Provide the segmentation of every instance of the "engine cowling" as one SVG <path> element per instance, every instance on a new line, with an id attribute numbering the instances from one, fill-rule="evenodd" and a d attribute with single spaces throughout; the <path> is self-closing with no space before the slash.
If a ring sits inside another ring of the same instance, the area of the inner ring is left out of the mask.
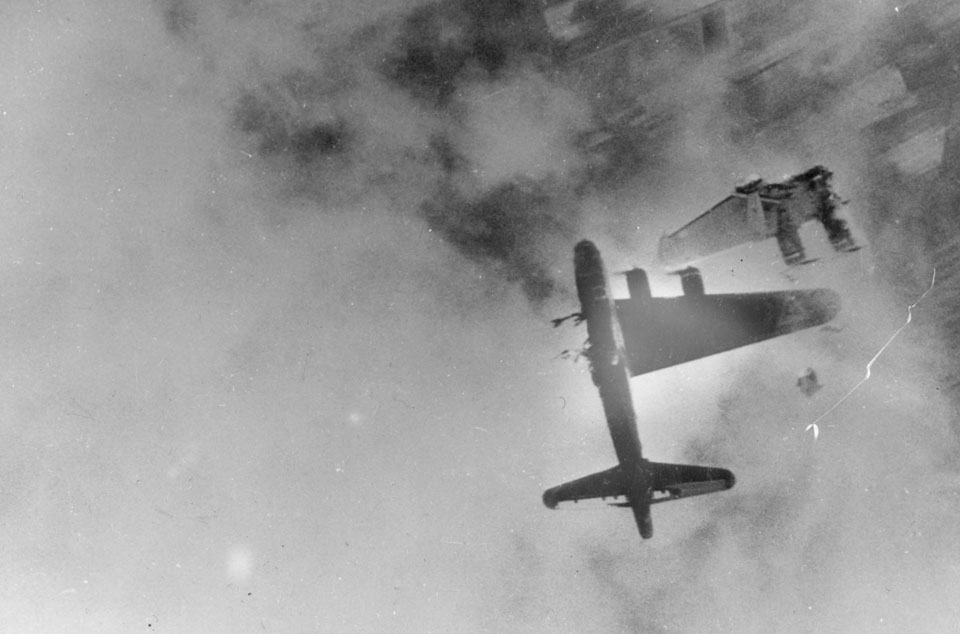
<path id="1" fill-rule="evenodd" d="M 648 277 L 645 271 L 639 268 L 634 268 L 626 272 L 626 276 L 628 288 L 631 299 L 644 301 L 652 297 Z"/>
<path id="2" fill-rule="evenodd" d="M 684 296 L 703 296 L 705 293 L 703 280 L 699 269 L 693 267 L 689 267 L 679 272 Z"/>

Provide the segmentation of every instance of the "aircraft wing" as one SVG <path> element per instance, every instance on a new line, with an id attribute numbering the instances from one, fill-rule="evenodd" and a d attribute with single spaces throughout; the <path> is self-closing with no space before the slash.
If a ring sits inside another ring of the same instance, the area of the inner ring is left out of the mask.
<path id="1" fill-rule="evenodd" d="M 547 490 L 543 495 L 544 504 L 550 508 L 555 508 L 560 502 L 579 501 L 577 500 L 624 496 L 628 494 L 629 481 L 619 465 L 610 469 L 592 474 L 560 485 Z"/>
<path id="2" fill-rule="evenodd" d="M 828 289 L 807 290 L 738 294 L 693 295 L 664 298 L 649 298 L 617 300 L 616 305 L 631 373 L 635 376 L 823 324 L 831 320 L 839 311 L 840 301 L 838 293 Z"/>
<path id="3" fill-rule="evenodd" d="M 651 504 L 711 493 L 726 490 L 734 486 L 735 480 L 733 473 L 726 469 L 693 465 L 648 462 L 646 466 L 651 477 L 653 496 L 650 502 Z"/>
<path id="4" fill-rule="evenodd" d="M 773 235 L 776 227 L 766 227 L 767 222 L 762 216 L 762 211 L 749 208 L 747 199 L 743 196 L 731 195 L 678 230 L 661 238 L 658 248 L 658 258 L 666 267 L 681 267 L 706 257 L 749 242 L 760 240 Z"/>

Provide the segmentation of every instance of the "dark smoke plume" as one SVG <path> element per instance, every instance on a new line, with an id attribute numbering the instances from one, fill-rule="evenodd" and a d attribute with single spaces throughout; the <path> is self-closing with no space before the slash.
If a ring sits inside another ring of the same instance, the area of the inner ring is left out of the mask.
<path id="1" fill-rule="evenodd" d="M 494 271 L 509 281 L 518 283 L 529 300 L 538 306 L 557 290 L 557 282 L 548 266 L 552 258 L 541 252 L 541 244 L 561 245 L 575 239 L 576 216 L 573 211 L 566 217 L 558 213 L 558 208 L 571 206 L 563 201 L 568 194 L 567 190 L 551 191 L 546 183 L 518 180 L 503 184 L 475 199 L 462 199 L 457 191 L 447 190 L 423 204 L 422 211 L 429 226 L 442 234 L 467 257 L 483 262 L 491 262 Z"/>
<path id="2" fill-rule="evenodd" d="M 575 240 L 577 216 L 568 200 L 572 190 L 564 184 L 579 164 L 558 162 L 555 156 L 540 156 L 535 174 L 527 173 L 529 164 L 491 176 L 485 166 L 516 162 L 511 149 L 477 148 L 476 135 L 504 135 L 495 123 L 524 130 L 536 141 L 540 133 L 526 125 L 523 117 L 544 119 L 544 100 L 562 103 L 566 97 L 550 95 L 555 88 L 541 77 L 539 90 L 529 94 L 529 78 L 538 74 L 536 68 L 544 42 L 543 33 L 533 33 L 532 4 L 511 0 L 490 2 L 461 1 L 430 4 L 380 20 L 327 44 L 320 40 L 310 66 L 300 65 L 241 89 L 233 101 L 234 128 L 251 143 L 251 151 L 276 169 L 301 197 L 315 197 L 322 208 L 337 200 L 361 200 L 368 195 L 390 196 L 397 214 L 414 213 L 469 260 L 488 266 L 493 277 L 518 286 L 534 304 L 540 304 L 563 285 L 554 276 L 552 247 Z M 562 153 L 576 154 L 570 143 L 574 132 L 555 134 L 553 130 L 571 124 L 557 119 L 534 124 L 550 130 Z M 166 12 L 178 32 L 188 27 L 185 6 L 175 2 Z M 383 95 L 392 93 L 400 110 L 367 112 Z M 387 140 L 378 129 L 391 126 L 390 118 L 413 134 Z M 484 113 L 485 108 L 499 108 L 499 122 Z M 498 105 L 505 96 L 510 108 Z"/>

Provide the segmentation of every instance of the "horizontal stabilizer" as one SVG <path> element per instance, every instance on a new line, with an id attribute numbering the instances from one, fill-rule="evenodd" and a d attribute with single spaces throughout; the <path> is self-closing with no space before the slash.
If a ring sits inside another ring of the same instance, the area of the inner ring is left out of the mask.
<path id="1" fill-rule="evenodd" d="M 712 493 L 729 489 L 735 485 L 735 478 L 733 473 L 726 469 L 691 465 L 649 462 L 647 465 L 651 478 L 654 495 L 650 502 L 651 504 Z"/>
<path id="2" fill-rule="evenodd" d="M 641 486 L 640 491 L 648 490 L 650 504 L 706 494 L 726 490 L 734 486 L 735 478 L 732 472 L 723 468 L 652 462 L 644 460 L 642 469 L 638 474 L 650 489 Z M 544 504 L 550 508 L 556 508 L 559 503 L 589 499 L 614 498 L 631 495 L 631 484 L 621 467 L 616 467 L 586 476 L 549 489 L 543 495 Z M 636 499 L 611 504 L 624 507 L 634 506 Z"/>
<path id="3" fill-rule="evenodd" d="M 691 295 L 673 297 L 615 300 L 632 377 L 823 324 L 835 318 L 840 306 L 839 294 L 829 289 L 805 290 L 739 294 Z"/>
<path id="4" fill-rule="evenodd" d="M 549 489 L 543 493 L 544 504 L 550 508 L 556 508 L 560 502 L 565 502 L 608 497 L 612 498 L 627 495 L 628 491 L 628 482 L 620 466 L 616 467 L 580 478 Z"/>

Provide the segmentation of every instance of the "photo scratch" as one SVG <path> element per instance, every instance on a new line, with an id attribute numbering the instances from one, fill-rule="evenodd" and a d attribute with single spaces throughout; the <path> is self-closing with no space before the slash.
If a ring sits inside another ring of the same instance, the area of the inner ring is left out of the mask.
<path id="1" fill-rule="evenodd" d="M 908 306 L 908 314 L 905 323 L 898 328 L 888 339 L 867 364 L 865 374 L 849 391 L 814 421 L 805 427 L 805 431 L 812 431 L 815 441 L 819 436 L 819 427 L 818 423 L 844 402 L 871 377 L 872 365 L 912 321 L 912 311 L 926 296 L 934 287 L 936 276 L 936 270 L 934 267 L 930 285 L 918 299 L 912 304 Z"/>

